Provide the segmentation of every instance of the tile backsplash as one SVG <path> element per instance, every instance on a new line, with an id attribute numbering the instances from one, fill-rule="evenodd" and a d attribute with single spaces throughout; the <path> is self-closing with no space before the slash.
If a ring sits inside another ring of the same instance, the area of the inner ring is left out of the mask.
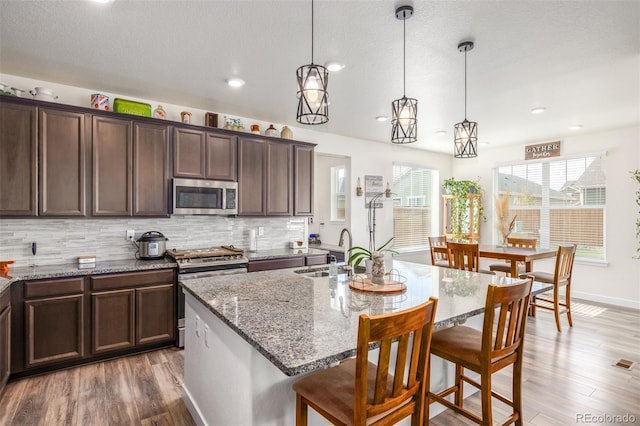
<path id="1" fill-rule="evenodd" d="M 15 266 L 25 266 L 70 263 L 75 263 L 78 255 L 95 255 L 98 261 L 133 259 L 138 248 L 132 243 L 125 240 L 127 229 L 135 229 L 135 238 L 148 231 L 158 231 L 168 238 L 166 247 L 181 249 L 207 247 L 233 244 L 234 246 L 248 250 L 250 229 L 264 226 L 264 236 L 258 236 L 257 250 L 262 250 L 286 248 L 290 241 L 306 240 L 306 218 L 242 218 L 218 216 L 174 216 L 170 218 L 129 219 L 0 219 L 0 260 L 16 260 Z M 37 243 L 37 252 L 35 256 L 31 252 L 32 241 Z"/>

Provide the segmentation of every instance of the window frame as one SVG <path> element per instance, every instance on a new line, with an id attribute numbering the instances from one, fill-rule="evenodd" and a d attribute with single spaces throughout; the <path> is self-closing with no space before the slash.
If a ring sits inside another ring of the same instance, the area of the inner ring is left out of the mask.
<path id="1" fill-rule="evenodd" d="M 440 171 L 434 168 L 426 166 L 402 162 L 394 162 L 392 165 L 392 179 L 393 203 L 392 207 L 393 211 L 393 228 L 394 242 L 393 249 L 401 253 L 407 253 L 418 252 L 428 250 L 428 242 L 427 238 L 438 231 L 440 224 L 439 220 L 440 214 Z M 396 243 L 398 239 L 396 232 L 396 209 L 399 203 L 413 197 L 424 197 L 425 204 L 421 206 L 416 205 L 412 206 L 406 205 L 401 207 L 409 207 L 422 208 L 428 211 L 430 218 L 428 227 L 424 232 L 424 240 L 416 244 L 398 247 Z M 431 186 L 429 189 L 430 193 L 405 195 L 407 194 L 398 194 L 395 181 L 396 167 L 403 167 L 430 172 Z"/>
<path id="2" fill-rule="evenodd" d="M 571 160 L 591 158 L 601 158 L 604 164 L 607 156 L 606 151 L 567 155 L 543 159 L 514 161 L 515 162 L 501 162 L 493 167 L 493 200 L 499 193 L 499 169 L 505 167 L 527 166 L 539 163 L 547 163 L 542 165 L 542 194 L 543 199 L 539 205 L 515 205 L 510 202 L 509 207 L 524 210 L 539 211 L 541 219 L 539 233 L 538 246 L 544 248 L 554 248 L 558 245 L 551 242 L 551 216 L 553 210 L 561 210 L 598 209 L 602 210 L 602 257 L 596 257 L 580 256 L 580 243 L 576 255 L 576 261 L 585 263 L 608 264 L 607 233 L 607 203 L 606 168 L 603 163 L 602 171 L 605 175 L 603 190 L 604 203 L 600 204 L 584 203 L 580 205 L 554 204 L 549 199 L 551 172 L 550 163 L 562 161 L 567 162 Z M 492 236 L 495 242 L 501 240 L 494 225 Z M 544 209 L 548 212 L 546 220 L 542 219 Z M 547 229 L 542 229 L 545 222 Z M 494 224 L 495 222 L 495 210 L 494 212 Z"/>

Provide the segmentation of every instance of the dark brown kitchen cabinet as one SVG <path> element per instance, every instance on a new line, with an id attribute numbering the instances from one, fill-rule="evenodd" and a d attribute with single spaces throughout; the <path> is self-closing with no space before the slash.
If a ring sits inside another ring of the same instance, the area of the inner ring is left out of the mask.
<path id="1" fill-rule="evenodd" d="M 174 128 L 174 177 L 194 178 L 233 181 L 237 181 L 237 140 L 236 136 L 222 133 L 201 131 L 192 129 L 180 128 Z"/>
<path id="2" fill-rule="evenodd" d="M 169 204 L 168 200 L 169 188 L 169 139 L 167 126 L 133 121 L 133 136 L 133 216 L 169 217 Z"/>
<path id="3" fill-rule="evenodd" d="M 170 340 L 174 339 L 175 333 L 175 316 L 173 312 L 175 308 L 175 303 L 174 299 L 175 287 L 172 283 L 163 285 L 140 288 L 136 289 L 136 316 L 135 320 L 136 328 L 136 344 L 140 345 Z"/>
<path id="4" fill-rule="evenodd" d="M 256 260 L 250 260 L 247 266 L 248 272 L 253 272 L 289 268 L 305 266 L 305 258 L 304 254 L 299 256 L 291 256 L 279 258 L 275 258 Z"/>
<path id="5" fill-rule="evenodd" d="M 97 216 L 145 216 L 168 217 L 168 138 L 166 126 L 109 117 L 94 116 L 92 128 L 93 162 L 93 204 L 92 215 Z"/>
<path id="6" fill-rule="evenodd" d="M 25 357 L 25 364 L 27 368 L 64 361 L 79 360 L 85 356 L 85 329 L 84 279 L 80 278 L 69 278 L 53 280 L 41 280 L 24 283 L 24 313 L 25 323 L 24 327 Z"/>
<path id="7" fill-rule="evenodd" d="M 293 200 L 292 196 L 293 184 L 293 157 L 291 144 L 273 141 L 257 138 L 240 138 L 238 150 L 238 215 L 247 216 L 290 216 L 293 212 Z"/>
<path id="8" fill-rule="evenodd" d="M 304 145 L 293 145 L 294 159 L 294 215 L 298 216 L 313 215 L 313 192 L 314 184 L 313 180 L 314 174 L 314 146 Z"/>
<path id="9" fill-rule="evenodd" d="M 92 293 L 92 353 L 95 354 L 121 349 L 132 348 L 135 344 L 135 324 L 134 311 L 135 289 Z"/>
<path id="10" fill-rule="evenodd" d="M 130 216 L 132 212 L 132 121 L 94 115 L 92 124 L 93 172 L 93 199 L 92 216 Z"/>
<path id="11" fill-rule="evenodd" d="M 86 144 L 87 136 L 85 132 L 86 127 L 85 120 L 87 119 L 84 113 L 68 111 L 63 109 L 45 108 L 38 108 L 39 136 L 39 216 L 86 216 Z"/>
<path id="12" fill-rule="evenodd" d="M 235 136 L 218 134 L 207 132 L 206 137 L 206 178 L 210 179 L 230 181 L 237 181 L 237 137 Z"/>
<path id="13" fill-rule="evenodd" d="M 0 99 L 0 216 L 37 216 L 37 112 L 35 106 L 10 103 Z"/>
<path id="14" fill-rule="evenodd" d="M 265 177 L 266 169 L 266 140 L 257 138 L 250 138 L 240 137 L 238 143 L 238 215 L 245 216 L 264 216 L 266 213 L 266 181 Z"/>
<path id="15" fill-rule="evenodd" d="M 96 354 L 158 343 L 171 342 L 175 339 L 176 317 L 175 294 L 175 276 L 173 270 L 160 270 L 95 276 L 91 277 L 92 317 L 92 353 Z"/>
<path id="16" fill-rule="evenodd" d="M 11 320 L 10 290 L 8 287 L 0 296 L 0 395 L 10 376 L 10 342 Z"/>
<path id="17" fill-rule="evenodd" d="M 291 144 L 267 141 L 266 176 L 266 216 L 291 216 L 293 213 L 293 199 L 292 195 L 293 185 L 293 167 L 292 148 Z"/>
<path id="18" fill-rule="evenodd" d="M 191 178 L 205 178 L 205 132 L 197 130 L 176 127 L 174 130 L 174 136 L 173 140 L 174 148 L 174 169 L 173 173 L 174 177 Z"/>

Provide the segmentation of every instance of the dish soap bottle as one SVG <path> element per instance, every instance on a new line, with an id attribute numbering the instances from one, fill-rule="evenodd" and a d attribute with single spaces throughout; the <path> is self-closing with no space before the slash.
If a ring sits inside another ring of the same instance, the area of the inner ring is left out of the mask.
<path id="1" fill-rule="evenodd" d="M 153 118 L 164 119 L 166 118 L 166 113 L 160 104 L 154 111 L 153 114 Z"/>

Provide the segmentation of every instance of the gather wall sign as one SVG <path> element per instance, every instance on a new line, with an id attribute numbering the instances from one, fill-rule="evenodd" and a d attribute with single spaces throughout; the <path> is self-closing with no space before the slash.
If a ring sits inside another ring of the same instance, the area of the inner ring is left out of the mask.
<path id="1" fill-rule="evenodd" d="M 525 146 L 525 160 L 541 159 L 545 158 L 554 157 L 560 156 L 560 151 L 561 143 L 559 140 L 554 142 L 549 142 L 538 144 Z"/>

